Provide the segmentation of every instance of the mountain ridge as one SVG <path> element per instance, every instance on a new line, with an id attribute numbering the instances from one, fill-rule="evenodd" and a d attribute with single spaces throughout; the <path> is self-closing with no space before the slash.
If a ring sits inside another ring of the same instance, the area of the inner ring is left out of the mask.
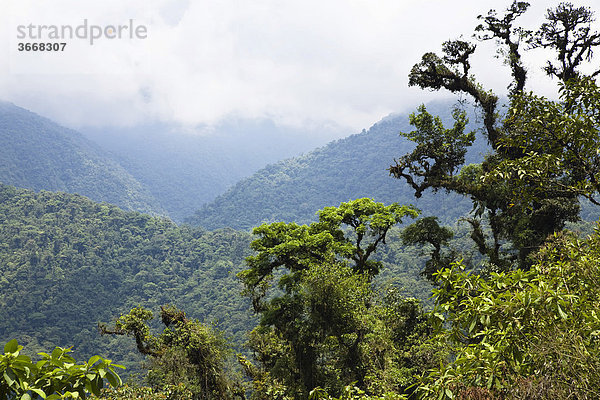
<path id="1" fill-rule="evenodd" d="M 314 212 L 327 206 L 337 206 L 342 202 L 362 197 L 369 197 L 384 203 L 396 202 L 415 205 L 423 210 L 424 215 L 435 214 L 440 215 L 443 223 L 452 223 L 471 209 L 470 200 L 455 194 L 435 194 L 428 191 L 419 199 L 414 198 L 414 192 L 404 181 L 392 178 L 387 170 L 395 159 L 409 152 L 414 148 L 414 144 L 398 133 L 412 131 L 407 115 L 392 114 L 379 121 L 368 130 L 334 141 L 307 154 L 268 165 L 250 177 L 242 180 L 211 202 L 203 206 L 185 222 L 209 229 L 228 227 L 246 230 L 265 222 L 284 221 L 289 222 L 308 223 L 314 220 Z M 452 106 L 447 102 L 439 102 L 427 106 L 432 114 L 441 116 L 444 122 L 452 121 L 451 116 Z M 483 139 L 479 137 L 467 156 L 467 162 L 480 161 L 486 149 Z"/>
<path id="2" fill-rule="evenodd" d="M 165 213 L 146 188 L 97 145 L 76 131 L 59 125 L 51 120 L 8 102 L 0 102 L 0 181 L 10 185 L 35 190 L 61 191 L 80 194 L 97 201 L 104 201 L 118 206 L 126 210 L 135 210 L 157 214 Z"/>
<path id="3" fill-rule="evenodd" d="M 148 187 L 150 191 L 173 220 L 181 222 L 204 204 L 213 200 L 239 181 L 268 164 L 312 150 L 325 140 L 310 128 L 306 131 L 296 128 L 280 126 L 269 120 L 227 119 L 213 127 L 187 127 L 153 123 L 126 128 L 109 127 L 105 128 L 82 128 L 83 134 L 111 153 L 137 179 Z"/>

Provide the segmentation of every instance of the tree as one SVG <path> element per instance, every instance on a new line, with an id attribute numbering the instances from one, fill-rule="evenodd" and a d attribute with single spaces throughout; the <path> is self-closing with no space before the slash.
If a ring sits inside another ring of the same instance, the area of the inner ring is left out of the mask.
<path id="1" fill-rule="evenodd" d="M 505 121 L 501 120 L 497 96 L 477 82 L 471 71 L 470 57 L 476 52 L 476 45 L 463 40 L 448 41 L 442 45 L 443 57 L 427 52 L 409 74 L 409 84 L 433 90 L 445 89 L 472 99 L 482 115 L 483 133 L 492 149 L 481 164 L 464 166 L 464 154 L 473 141 L 473 134 L 464 132 L 467 117 L 461 112 L 454 112 L 455 125 L 448 130 L 422 106 L 410 119 L 416 130 L 404 135 L 418 144 L 413 152 L 398 159 L 390 168 L 390 174 L 409 182 L 418 197 L 427 189 L 452 191 L 471 198 L 474 206 L 472 214 L 467 220 L 472 229 L 471 237 L 480 253 L 487 256 L 494 269 L 503 270 L 516 266 L 527 269 L 532 263 L 531 256 L 543 243 L 548 235 L 563 228 L 565 221 L 577 221 L 579 210 L 578 197 L 582 195 L 591 199 L 598 190 L 597 182 L 600 166 L 592 150 L 598 141 L 597 86 L 579 70 L 587 61 L 591 61 L 594 48 L 600 44 L 600 36 L 589 28 L 594 14 L 586 8 L 577 8 L 569 3 L 561 3 L 557 8 L 548 10 L 546 23 L 535 33 L 516 25 L 517 19 L 527 11 L 530 3 L 514 1 L 502 17 L 491 10 L 475 30 L 478 40 L 496 40 L 502 57 L 511 69 L 513 80 L 509 87 L 510 110 Z M 549 102 L 524 92 L 528 74 L 522 62 L 523 45 L 555 50 L 559 64 L 550 61 L 545 71 L 562 82 L 562 102 Z M 550 135 L 545 122 L 550 112 L 552 118 Z M 566 139 L 570 132 L 577 133 L 574 143 Z M 501 248 L 507 241 L 512 247 L 511 252 Z M 570 113 L 566 120 L 560 115 L 565 112 Z M 519 179 L 509 179 L 516 174 Z M 569 129 L 562 129 L 564 123 Z"/>
<path id="2" fill-rule="evenodd" d="M 550 191 L 567 197 L 580 196 L 587 198 L 594 205 L 600 205 L 594 194 L 600 193 L 600 155 L 598 151 L 600 144 L 600 90 L 593 79 L 583 78 L 560 84 L 560 101 L 552 101 L 530 93 L 520 94 L 514 97 L 504 125 L 510 133 L 500 142 L 503 148 L 519 148 L 523 155 L 521 158 L 501 160 L 496 167 L 485 176 L 485 180 L 491 184 L 495 184 L 501 180 L 515 180 L 515 196 L 520 204 L 528 206 L 544 191 Z"/>
<path id="3" fill-rule="evenodd" d="M 239 274 L 245 286 L 245 293 L 252 298 L 255 311 L 261 315 L 259 326 L 251 333 L 250 346 L 255 351 L 259 368 L 242 359 L 246 370 L 253 379 L 256 398 L 283 399 L 291 398 L 306 399 L 311 390 L 319 386 L 338 394 L 347 385 L 353 382 L 360 388 L 371 392 L 402 391 L 413 365 L 407 367 L 403 375 L 399 368 L 400 348 L 393 340 L 411 337 L 404 342 L 416 343 L 426 328 L 418 320 L 422 313 L 418 305 L 396 297 L 389 297 L 387 303 L 378 297 L 370 285 L 382 265 L 370 258 L 385 241 L 388 230 L 407 216 L 415 218 L 418 212 L 415 208 L 394 204 L 387 206 L 369 199 L 359 199 L 334 207 L 328 207 L 319 212 L 319 221 L 307 226 L 280 222 L 256 227 L 253 232 L 258 238 L 250 244 L 257 254 L 246 258 L 249 268 Z M 277 289 L 272 287 L 274 279 L 278 279 Z M 397 332 L 405 329 L 405 337 Z"/>
<path id="4" fill-rule="evenodd" d="M 594 399 L 600 397 L 600 318 L 597 313 L 600 291 L 597 282 L 600 265 L 600 233 L 597 229 L 594 235 L 584 242 L 571 234 L 556 234 L 536 257 L 536 261 L 529 271 L 517 270 L 491 274 L 487 277 L 467 272 L 460 263 L 437 274 L 438 289 L 434 291 L 436 305 L 431 314 L 436 334 L 432 340 L 447 347 L 452 357 L 423 376 L 418 390 L 423 398 L 448 399 L 486 398 L 493 399 Z"/>
<path id="5" fill-rule="evenodd" d="M 431 280 L 435 272 L 450 265 L 455 256 L 455 252 L 450 252 L 443 254 L 442 246 L 447 245 L 449 240 L 453 237 L 453 233 L 451 229 L 447 227 L 443 227 L 439 226 L 437 217 L 432 216 L 423 218 L 410 225 L 403 230 L 400 236 L 404 244 L 409 245 L 429 245 L 433 247 L 431 254 L 431 258 L 426 262 L 425 269 L 421 274 Z"/>
<path id="6" fill-rule="evenodd" d="M 591 31 L 590 23 L 594 21 L 594 12 L 584 7 L 575 7 L 570 3 L 561 3 L 554 9 L 549 9 L 546 17 L 548 21 L 541 26 L 532 42 L 534 48 L 548 48 L 556 51 L 558 65 L 548 60 L 545 70 L 548 75 L 556 77 L 565 82 L 582 77 L 582 75 L 578 70 L 582 63 L 592 61 L 594 47 L 600 45 L 600 33 Z M 600 67 L 588 75 L 594 77 L 600 74 Z"/>
<path id="7" fill-rule="evenodd" d="M 172 391 L 179 394 L 180 398 L 203 399 L 230 399 L 235 397 L 236 386 L 226 375 L 224 368 L 224 361 L 227 357 L 228 349 L 226 342 L 220 335 L 196 320 L 189 320 L 184 312 L 170 305 L 161 307 L 161 320 L 165 327 L 164 331 L 158 336 L 152 335 L 147 322 L 153 318 L 152 312 L 140 307 L 134 308 L 129 313 L 118 318 L 113 329 L 103 324 L 98 325 L 102 334 L 134 336 L 139 352 L 150 357 L 151 362 L 147 381 L 156 392 Z"/>
<path id="8" fill-rule="evenodd" d="M 22 354 L 23 346 L 18 345 L 17 341 L 13 339 L 4 345 L 4 354 L 0 355 L 0 399 L 19 399 L 23 400 L 39 398 L 50 400 L 77 398 L 84 398 L 89 394 L 99 395 L 105 381 L 114 387 L 121 385 L 121 379 L 114 369 L 123 367 L 99 356 L 93 356 L 86 362 L 79 364 L 69 355 L 70 349 L 57 347 L 50 353 L 38 353 L 43 358 L 33 363 L 30 357 Z"/>

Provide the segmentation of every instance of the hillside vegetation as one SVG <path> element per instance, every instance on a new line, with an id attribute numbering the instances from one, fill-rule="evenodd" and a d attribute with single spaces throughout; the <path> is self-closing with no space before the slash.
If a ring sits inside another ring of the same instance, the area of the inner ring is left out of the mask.
<path id="1" fill-rule="evenodd" d="M 189 128 L 156 123 L 126 128 L 85 128 L 81 131 L 89 138 L 116 157 L 120 163 L 139 181 L 145 184 L 173 220 L 179 222 L 190 216 L 203 205 L 213 200 L 241 179 L 248 177 L 265 165 L 312 150 L 319 145 L 327 142 L 332 132 L 313 132 L 309 130 L 279 126 L 268 120 L 248 120 L 232 118 L 224 121 L 211 128 Z"/>
<path id="2" fill-rule="evenodd" d="M 205 321 L 215 321 L 238 345 L 244 341 L 244 334 L 253 319 L 248 302 L 239 295 L 241 287 L 233 274 L 242 269 L 243 259 L 248 253 L 249 234 L 227 230 L 211 232 L 187 227 L 178 227 L 168 220 L 132 212 L 125 212 L 112 205 L 95 203 L 81 196 L 63 193 L 33 192 L 0 184 L 0 306 L 0 343 L 15 338 L 34 352 L 54 346 L 75 346 L 76 355 L 88 355 L 100 349 L 131 366 L 131 361 L 139 357 L 127 356 L 132 346 L 111 345 L 108 339 L 100 337 L 96 329 L 97 322 L 109 322 L 134 306 L 141 305 L 156 309 L 160 305 L 172 303 L 185 308 L 192 317 Z"/>
<path id="3" fill-rule="evenodd" d="M 398 133 L 412 131 L 406 116 L 390 116 L 377 123 L 367 131 L 338 140 L 304 155 L 267 166 L 248 178 L 241 181 L 210 203 L 202 207 L 187 222 L 210 229 L 228 227 L 247 230 L 264 222 L 283 221 L 305 223 L 315 220 L 315 211 L 327 206 L 336 206 L 345 201 L 363 197 L 369 197 L 384 203 L 414 204 L 428 214 L 434 213 L 447 223 L 452 223 L 470 210 L 470 203 L 457 195 L 445 195 L 441 193 L 434 197 L 430 191 L 417 200 L 409 186 L 390 177 L 387 170 L 394 158 L 411 150 L 415 146 Z M 444 119 L 448 119 L 454 105 L 451 101 L 431 104 L 431 108 L 440 112 Z M 469 160 L 481 159 L 486 145 L 480 139 L 469 153 Z"/>
<path id="4" fill-rule="evenodd" d="M 131 344 L 115 339 L 101 338 L 96 330 L 97 322 L 110 322 L 133 307 L 143 306 L 156 311 L 160 305 L 171 303 L 186 310 L 191 317 L 207 322 L 216 322 L 239 351 L 255 323 L 248 300 L 241 295 L 242 286 L 235 274 L 244 268 L 244 258 L 250 254 L 250 234 L 229 229 L 212 231 L 186 226 L 179 227 L 169 220 L 123 210 L 108 204 L 100 204 L 78 195 L 43 191 L 38 193 L 0 184 L 0 311 L 0 342 L 15 338 L 33 352 L 56 346 L 74 346 L 75 354 L 88 356 L 99 350 L 137 370 L 137 357 Z M 378 258 L 384 263 L 381 284 L 392 284 L 412 295 L 424 298 L 428 296 L 429 284 L 417 275 L 425 261 L 418 250 L 408 249 L 400 243 L 398 230 L 391 230 L 388 245 Z"/>
<path id="5" fill-rule="evenodd" d="M 63 127 L 49 120 L 10 103 L 0 102 L 0 183 L 36 190 L 63 191 L 87 196 L 97 201 L 105 201 L 127 210 L 134 210 L 160 214 L 164 212 L 145 186 L 138 181 L 117 162 L 96 145 L 77 132 Z"/>

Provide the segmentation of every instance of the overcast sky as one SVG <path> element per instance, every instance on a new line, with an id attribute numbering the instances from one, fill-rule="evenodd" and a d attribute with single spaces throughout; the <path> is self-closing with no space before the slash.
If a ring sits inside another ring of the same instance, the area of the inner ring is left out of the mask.
<path id="1" fill-rule="evenodd" d="M 468 0 L 250 0 L 0 0 L 0 54 L 8 55 L 0 58 L 0 98 L 54 119 L 71 127 L 136 125 L 143 121 L 158 121 L 192 126 L 215 124 L 225 118 L 269 118 L 278 124 L 299 127 L 339 126 L 354 132 L 368 127 L 387 114 L 410 109 L 436 96 L 407 86 L 407 73 L 425 51 L 439 51 L 442 41 L 462 35 L 469 39 L 477 22 L 476 17 L 492 8 L 503 10 L 510 1 Z M 85 39 L 65 39 L 67 46 L 63 52 L 17 52 L 18 43 L 28 40 L 16 38 L 18 25 L 82 25 L 86 18 L 89 25 L 143 25 L 147 31 L 146 38 L 99 39 L 92 45 Z M 493 58 L 493 44 L 479 44 L 481 51 L 472 68 L 484 86 L 502 92 L 508 83 L 509 71 Z M 534 53 L 526 60 L 535 74 L 529 87 L 551 96 L 555 85 L 541 75 Z M 547 7 L 557 4 L 553 1 L 535 1 L 523 22 L 533 27 L 539 24 Z M 576 2 L 600 11 L 600 0 Z"/>

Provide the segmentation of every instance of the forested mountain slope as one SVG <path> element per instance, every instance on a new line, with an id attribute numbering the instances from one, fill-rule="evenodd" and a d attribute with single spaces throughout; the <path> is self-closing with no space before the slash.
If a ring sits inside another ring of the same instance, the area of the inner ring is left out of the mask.
<path id="1" fill-rule="evenodd" d="M 326 137 L 333 132 L 314 132 L 278 126 L 267 120 L 261 121 L 232 119 L 224 121 L 211 129 L 190 131 L 181 127 L 155 123 L 127 128 L 85 128 L 82 132 L 116 157 L 120 163 L 138 180 L 146 185 L 174 221 L 179 222 L 190 216 L 203 205 L 213 200 L 241 179 L 248 177 L 265 165 L 312 150 L 328 141 Z"/>
<path id="2" fill-rule="evenodd" d="M 63 127 L 49 120 L 10 103 L 0 102 L 0 182 L 20 187 L 38 190 L 62 191 L 81 194 L 97 201 L 104 201 L 117 205 L 123 209 L 157 213 L 161 213 L 162 209 L 147 189 L 104 151 L 77 132 Z"/>
<path id="3" fill-rule="evenodd" d="M 249 252 L 249 234 L 228 230 L 211 232 L 185 227 L 178 227 L 171 221 L 134 212 L 126 212 L 112 205 L 95 203 L 81 196 L 63 193 L 34 192 L 0 184 L 0 343 L 16 338 L 33 352 L 57 346 L 74 346 L 77 353 L 87 355 L 100 351 L 119 361 L 136 360 L 134 345 L 129 339 L 114 344 L 114 339 L 99 336 L 96 330 L 97 322 L 111 322 L 122 313 L 140 304 L 157 312 L 160 305 L 171 303 L 186 310 L 191 317 L 206 321 L 218 321 L 221 328 L 239 345 L 245 340 L 244 332 L 253 324 L 247 300 L 239 295 L 241 287 L 234 274 L 242 268 L 244 258 Z"/>
<path id="4" fill-rule="evenodd" d="M 0 184 L 0 343 L 15 338 L 33 352 L 57 346 L 74 346 L 77 356 L 101 353 L 134 369 L 139 359 L 132 339 L 101 337 L 96 330 L 97 322 L 110 322 L 133 307 L 141 305 L 156 312 L 160 305 L 170 303 L 185 310 L 189 317 L 209 322 L 214 321 L 239 350 L 247 338 L 246 333 L 254 327 L 256 322 L 250 308 L 249 300 L 241 295 L 242 286 L 235 274 L 245 268 L 244 258 L 250 254 L 250 234 L 227 229 L 210 232 L 187 226 L 178 227 L 170 220 L 122 210 L 112 205 L 95 203 L 84 197 L 67 193 L 35 192 Z M 418 249 L 402 246 L 398 238 L 398 230 L 394 230 L 378 256 L 386 265 L 378 284 L 391 284 L 402 289 L 411 296 L 428 297 L 430 285 L 417 275 L 425 262 Z"/>
<path id="5" fill-rule="evenodd" d="M 284 221 L 293 221 L 305 223 L 314 219 L 316 211 L 326 206 L 336 206 L 345 201 L 362 197 L 369 197 L 384 203 L 398 202 L 404 204 L 414 204 L 428 214 L 434 211 L 444 222 L 451 223 L 470 210 L 470 203 L 459 196 L 427 193 L 420 199 L 415 199 L 414 192 L 405 182 L 390 177 L 387 170 L 395 159 L 411 151 L 413 144 L 399 135 L 400 131 L 409 133 L 412 129 L 406 116 L 390 116 L 377 123 L 367 131 L 336 141 L 300 157 L 290 159 L 265 167 L 249 178 L 242 181 L 197 212 L 188 222 L 210 229 L 225 227 L 240 229 L 249 229 L 263 222 Z M 429 107 L 448 123 L 453 103 L 435 103 Z M 480 159 L 486 146 L 478 140 L 469 155 L 470 160 Z"/>

